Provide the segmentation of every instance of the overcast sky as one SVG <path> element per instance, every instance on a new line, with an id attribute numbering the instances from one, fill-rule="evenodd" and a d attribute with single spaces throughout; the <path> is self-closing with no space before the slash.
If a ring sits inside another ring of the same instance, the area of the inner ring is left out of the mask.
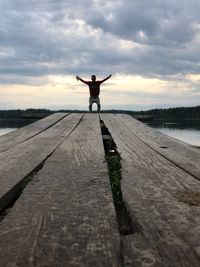
<path id="1" fill-rule="evenodd" d="M 88 109 L 88 90 L 87 86 L 77 81 L 74 76 L 79 75 L 86 80 L 90 79 L 91 74 L 96 74 L 98 79 L 102 79 L 111 73 L 113 77 L 101 86 L 101 100 L 103 108 L 139 110 L 160 107 L 188 106 L 199 105 L 200 93 L 200 1 L 193 0 L 58 0 L 0 0 L 0 109 L 15 108 L 47 108 L 56 109 L 65 108 Z"/>

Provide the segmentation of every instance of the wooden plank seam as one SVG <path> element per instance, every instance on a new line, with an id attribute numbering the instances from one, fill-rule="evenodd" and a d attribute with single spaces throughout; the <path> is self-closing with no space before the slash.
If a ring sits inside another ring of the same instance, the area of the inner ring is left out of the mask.
<path id="1" fill-rule="evenodd" d="M 38 164 L 35 168 L 24 177 L 21 180 L 18 184 L 17 184 L 0 199 L 0 221 L 2 221 L 4 219 L 8 212 L 11 207 L 12 207 L 23 192 L 24 189 L 36 174 L 43 168 L 44 164 L 47 160 L 57 149 L 74 131 L 78 126 L 82 120 L 84 116 L 83 114 L 82 116 L 76 125 L 69 133 L 52 151 L 52 152 L 47 155 L 43 161 Z M 53 126 L 55 124 L 54 122 Z"/>
<path id="2" fill-rule="evenodd" d="M 155 152 L 157 153 L 168 161 L 173 164 L 177 167 L 179 168 L 186 173 L 192 176 L 196 179 L 200 180 L 200 177 L 197 176 L 193 173 L 192 173 L 188 170 L 184 168 L 179 164 L 176 162 L 175 162 L 169 158 L 170 157 L 164 155 L 157 150 L 151 146 L 149 144 L 139 137 L 134 133 L 132 132 L 133 135 L 144 144 Z M 126 125 L 123 120 L 121 120 L 117 117 L 122 123 L 126 126 Z M 164 146 L 163 147 L 159 147 L 162 148 L 166 149 L 169 147 Z"/>
<path id="3" fill-rule="evenodd" d="M 32 138 L 33 138 L 38 135 L 47 130 L 58 123 L 66 117 L 70 115 L 71 114 L 67 114 L 65 115 L 59 119 L 58 120 L 47 127 L 43 129 L 35 134 L 23 140 L 18 142 L 13 145 L 12 145 L 5 149 L 1 151 L 0 152 L 4 152 L 11 148 L 12 147 L 13 147 L 26 141 L 31 139 Z"/>

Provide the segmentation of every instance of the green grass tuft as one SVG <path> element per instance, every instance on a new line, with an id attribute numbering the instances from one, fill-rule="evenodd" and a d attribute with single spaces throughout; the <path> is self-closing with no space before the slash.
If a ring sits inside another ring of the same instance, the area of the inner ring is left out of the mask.
<path id="1" fill-rule="evenodd" d="M 111 153 L 106 154 L 106 158 L 108 165 L 110 180 L 113 197 L 115 204 L 117 208 L 122 208 L 123 206 L 122 196 L 121 189 L 121 164 L 120 162 L 121 158 L 120 154 L 116 153 L 115 154 Z"/>

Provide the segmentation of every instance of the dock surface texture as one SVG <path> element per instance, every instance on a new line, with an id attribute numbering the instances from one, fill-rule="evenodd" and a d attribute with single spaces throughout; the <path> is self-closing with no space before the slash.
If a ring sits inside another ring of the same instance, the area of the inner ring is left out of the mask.
<path id="1" fill-rule="evenodd" d="M 4 136 L 0 137 L 0 266 L 25 266 L 108 267 L 185 267 L 200 266 L 200 150 L 162 134 L 156 131 L 127 115 L 101 114 L 73 114 L 57 113 L 43 119 Z M 121 191 L 123 203 L 127 211 L 131 225 L 132 231 L 124 233 L 119 231 L 119 221 L 113 199 L 104 147 L 102 125 L 106 128 L 121 158 Z"/>

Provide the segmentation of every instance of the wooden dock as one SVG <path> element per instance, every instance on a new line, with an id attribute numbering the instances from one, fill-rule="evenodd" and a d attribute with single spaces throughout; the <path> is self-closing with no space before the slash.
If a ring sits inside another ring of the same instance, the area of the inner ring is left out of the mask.
<path id="1" fill-rule="evenodd" d="M 52 115 L 4 136 L 0 137 L 0 267 L 42 266 L 90 267 L 200 267 L 200 150 L 189 145 L 162 134 L 150 128 L 128 115 L 99 114 L 73 114 L 57 113 Z M 121 233 L 112 194 L 102 135 L 102 123 L 107 130 L 121 157 L 121 190 L 123 202 L 129 217 L 132 231 Z"/>

